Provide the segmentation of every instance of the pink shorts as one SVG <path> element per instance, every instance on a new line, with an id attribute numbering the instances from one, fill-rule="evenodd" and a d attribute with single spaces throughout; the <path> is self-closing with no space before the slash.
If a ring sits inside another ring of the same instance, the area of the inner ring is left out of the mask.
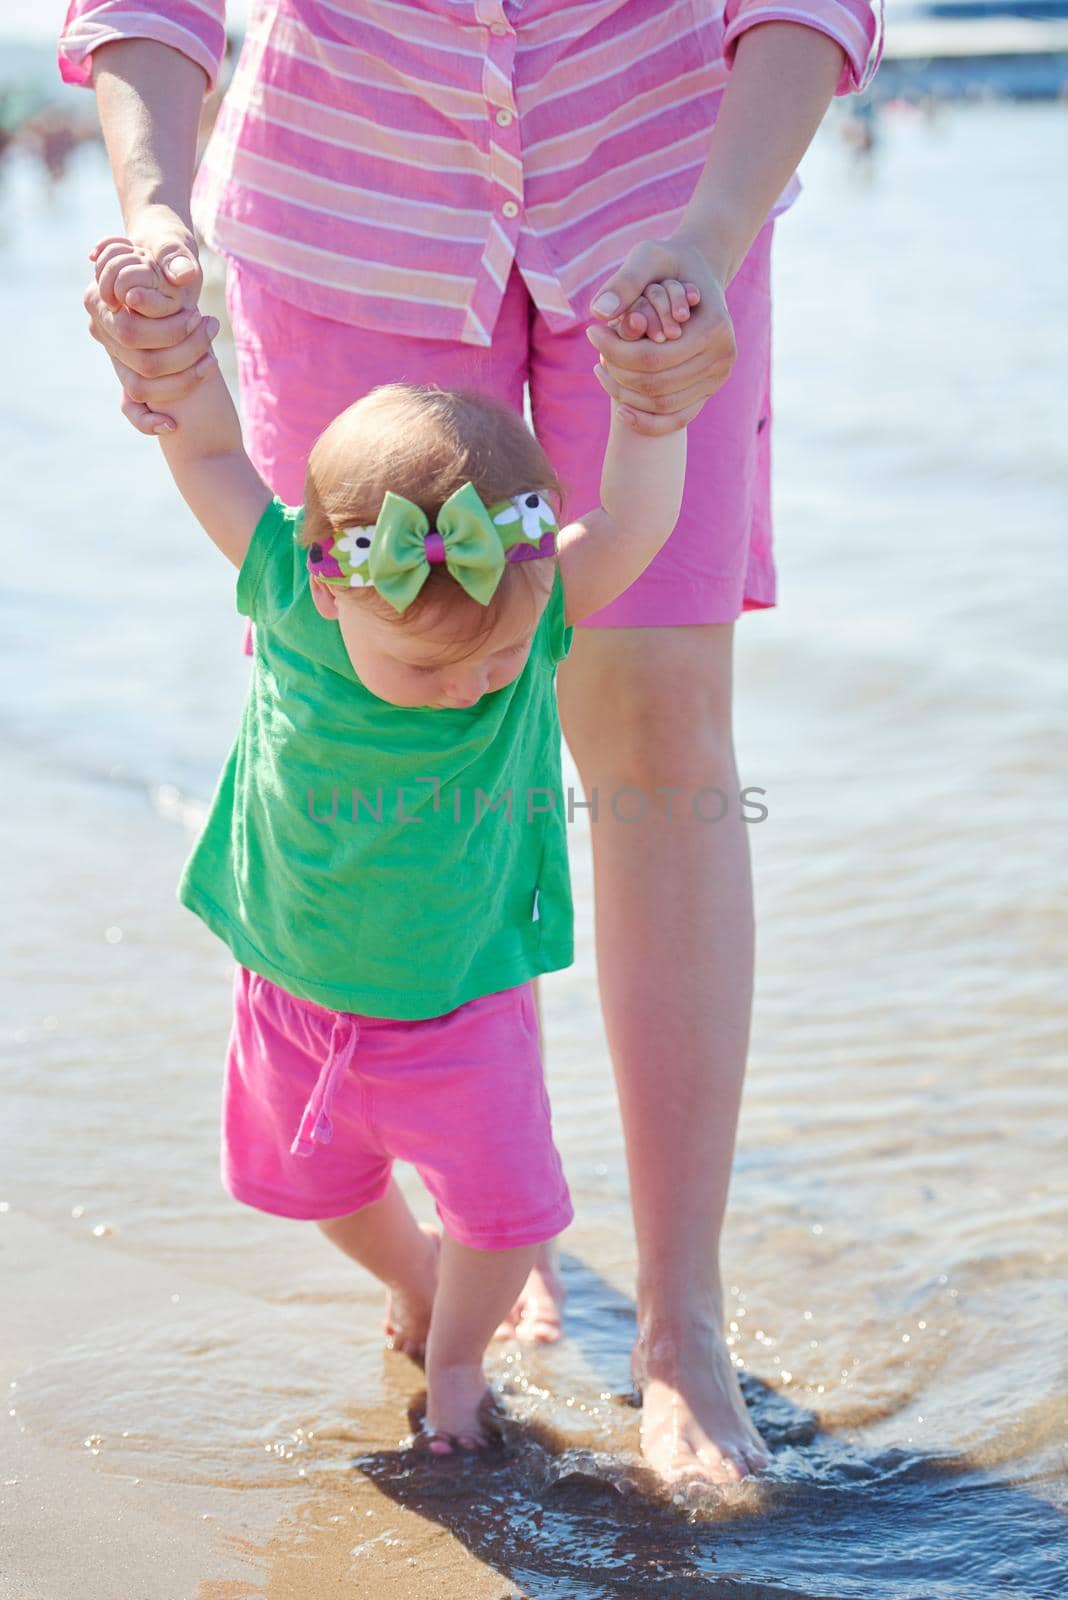
<path id="1" fill-rule="evenodd" d="M 234 1018 L 226 1066 L 222 1127 L 222 1180 L 237 1200 L 270 1213 L 296 1219 L 326 1219 L 347 1215 L 381 1198 L 389 1186 L 394 1158 L 409 1162 L 420 1172 L 446 1233 L 471 1248 L 501 1249 L 553 1239 L 571 1222 L 574 1214 L 559 1155 L 554 1145 L 531 983 L 479 997 L 438 1018 L 403 1021 L 336 1012 L 296 997 L 239 965 L 234 978 Z"/>
<path id="2" fill-rule="evenodd" d="M 610 421 L 610 401 L 592 373 L 597 357 L 581 324 L 565 333 L 550 333 L 514 263 L 489 349 L 447 341 L 388 334 L 322 319 L 279 299 L 263 286 L 251 268 L 230 261 L 226 299 L 236 342 L 246 447 L 272 491 L 293 505 L 302 502 L 306 460 L 313 442 L 333 417 L 375 386 L 394 381 L 480 388 L 523 412 L 524 385 L 528 384 L 533 428 L 568 490 L 562 514 L 567 521 L 599 504 L 601 468 Z M 774 222 L 768 221 L 757 236 L 726 295 L 736 334 L 737 356 L 729 378 L 690 426 L 686 483 L 679 522 L 665 546 L 626 592 L 579 624 L 584 627 L 663 626 L 733 622 L 742 611 L 775 605 L 776 585 L 771 536 L 770 257 Z"/>

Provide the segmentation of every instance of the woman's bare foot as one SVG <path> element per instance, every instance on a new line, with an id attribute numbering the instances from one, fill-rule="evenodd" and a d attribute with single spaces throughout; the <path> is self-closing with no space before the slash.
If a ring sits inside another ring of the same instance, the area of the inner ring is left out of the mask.
<path id="1" fill-rule="evenodd" d="M 418 1290 L 388 1289 L 383 1327 L 388 1348 L 399 1351 L 417 1361 L 423 1361 L 437 1279 L 441 1240 L 440 1230 L 431 1224 L 421 1224 L 419 1229 L 430 1243 L 423 1278 L 423 1286 Z"/>
<path id="2" fill-rule="evenodd" d="M 734 1366 L 718 1325 L 700 1322 L 682 1331 L 659 1329 L 640 1334 L 632 1352 L 631 1370 L 642 1397 L 641 1451 L 647 1463 L 666 1482 L 672 1484 L 695 1479 L 722 1485 L 732 1484 L 768 1465 L 770 1459 L 764 1442 L 750 1420 Z"/>
<path id="3" fill-rule="evenodd" d="M 560 1339 L 562 1331 L 562 1316 L 566 1290 L 559 1273 L 557 1248 L 552 1240 L 539 1247 L 535 1262 L 522 1291 L 511 1311 L 498 1327 L 492 1337 L 497 1340 L 512 1338 L 531 1343 L 552 1343 Z"/>
<path id="4" fill-rule="evenodd" d="M 422 1440 L 432 1454 L 454 1454 L 456 1449 L 486 1451 L 498 1445 L 501 1436 L 497 1421 L 501 1412 L 486 1384 L 481 1364 L 438 1367 L 428 1371 L 428 1392 L 426 1412 L 421 1425 Z"/>

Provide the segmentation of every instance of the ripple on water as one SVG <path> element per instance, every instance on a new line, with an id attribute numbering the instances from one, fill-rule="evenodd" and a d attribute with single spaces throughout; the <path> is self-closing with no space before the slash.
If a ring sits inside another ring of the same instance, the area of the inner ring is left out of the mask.
<path id="1" fill-rule="evenodd" d="M 375 1346 L 372 1354 L 320 1336 L 311 1307 L 300 1318 L 243 1308 L 176 1313 L 165 1322 L 124 1322 L 23 1373 L 11 1398 L 19 1422 L 48 1440 L 92 1451 L 103 1468 L 177 1483 L 281 1489 L 301 1508 L 301 1538 L 314 1546 L 316 1522 L 382 1506 L 371 1490 L 451 1534 L 527 1593 L 566 1600 L 611 1600 L 626 1594 L 712 1595 L 798 1597 L 813 1600 L 1052 1600 L 1068 1568 L 1055 1536 L 1064 1527 L 1046 1501 L 1050 1482 L 1013 1482 L 1010 1463 L 966 1457 L 927 1445 L 877 1444 L 874 1426 L 861 1438 L 821 1431 L 814 1411 L 748 1373 L 743 1384 L 756 1421 L 772 1450 L 771 1467 L 760 1479 L 726 1492 L 691 1486 L 667 1493 L 652 1479 L 637 1455 L 639 1414 L 622 1393 L 597 1389 L 573 1341 L 548 1352 L 501 1351 L 491 1365 L 507 1414 L 501 1459 L 444 1469 L 409 1448 L 425 1396 L 415 1367 Z M 619 1318 L 618 1349 L 602 1352 L 617 1363 L 631 1331 Z"/>
<path id="2" fill-rule="evenodd" d="M 351 1456 L 354 1447 L 380 1441 L 373 1408 L 349 1415 L 346 1405 L 355 1390 L 381 1387 L 361 1370 L 358 1350 L 300 1337 L 261 1307 L 201 1314 L 178 1312 L 165 1323 L 124 1320 L 19 1375 L 11 1400 L 17 1419 L 44 1440 L 87 1448 L 107 1467 L 175 1483 L 225 1483 L 234 1487 L 295 1484 L 307 1475 L 309 1463 L 324 1464 Z"/>

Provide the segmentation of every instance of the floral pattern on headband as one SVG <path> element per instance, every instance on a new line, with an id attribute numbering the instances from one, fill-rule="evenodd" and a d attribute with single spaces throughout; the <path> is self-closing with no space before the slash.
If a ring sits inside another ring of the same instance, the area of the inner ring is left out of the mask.
<path id="1" fill-rule="evenodd" d="M 511 528 L 518 520 L 522 537 L 532 543 L 539 544 L 546 529 L 556 529 L 556 519 L 551 507 L 539 493 L 533 491 L 512 497 L 493 518 L 496 526 Z"/>
<path id="2" fill-rule="evenodd" d="M 362 586 L 369 581 L 360 566 L 367 561 L 375 529 L 374 524 L 347 528 L 334 536 L 334 548 L 335 560 L 339 551 L 344 555 L 349 572 L 349 585 L 353 587 Z"/>

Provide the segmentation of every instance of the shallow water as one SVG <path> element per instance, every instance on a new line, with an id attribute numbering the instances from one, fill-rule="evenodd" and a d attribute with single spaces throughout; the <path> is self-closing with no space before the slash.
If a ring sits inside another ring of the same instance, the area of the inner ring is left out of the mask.
<path id="1" fill-rule="evenodd" d="M 130 1283 L 85 1330 L 73 1318 L 15 1376 L 8 1437 L 89 1454 L 100 1473 L 203 1491 L 222 1549 L 248 1569 L 248 1586 L 226 1588 L 206 1567 L 200 1600 L 369 1581 L 377 1592 L 465 1594 L 451 1556 L 463 1545 L 485 1565 L 484 1594 L 572 1600 L 647 1594 L 858 1600 L 1049 1600 L 1065 1591 L 1066 1253 L 1064 911 L 1068 334 L 1064 311 L 1066 108 L 975 106 L 888 118 L 874 168 L 856 169 L 829 124 L 803 169 L 807 190 L 776 236 L 776 542 L 781 604 L 737 626 L 737 749 L 742 784 L 764 788 L 768 819 L 753 828 L 759 964 L 749 1077 L 726 1249 L 734 1348 L 775 1461 L 765 1480 L 726 1497 L 668 1504 L 642 1474 L 628 1380 L 633 1254 L 622 1141 L 594 985 L 587 823 L 571 830 L 579 960 L 543 984 L 555 1126 L 578 1214 L 563 1240 L 569 1339 L 549 1352 L 501 1350 L 493 1374 L 512 1417 L 503 1463 L 456 1481 L 405 1449 L 421 1375 L 379 1346 L 380 1293 L 304 1226 L 264 1218 L 229 1201 L 216 1179 L 217 1080 L 228 1020 L 228 956 L 172 898 L 177 872 L 232 733 L 246 672 L 225 568 L 182 511 L 150 444 L 127 430 L 80 308 L 83 250 L 114 215 L 104 172 L 89 152 L 51 199 L 14 166 L 0 195 L 0 299 L 20 381 L 0 394 L 0 433 L 20 476 L 8 496 L 8 570 L 0 620 L 10 933 L 0 1230 L 23 1215 L 77 1254 L 83 1283 Z M 230 1489 L 261 1509 L 238 1541 Z M 412 1172 L 398 1168 L 421 1217 L 434 1215 Z"/>

